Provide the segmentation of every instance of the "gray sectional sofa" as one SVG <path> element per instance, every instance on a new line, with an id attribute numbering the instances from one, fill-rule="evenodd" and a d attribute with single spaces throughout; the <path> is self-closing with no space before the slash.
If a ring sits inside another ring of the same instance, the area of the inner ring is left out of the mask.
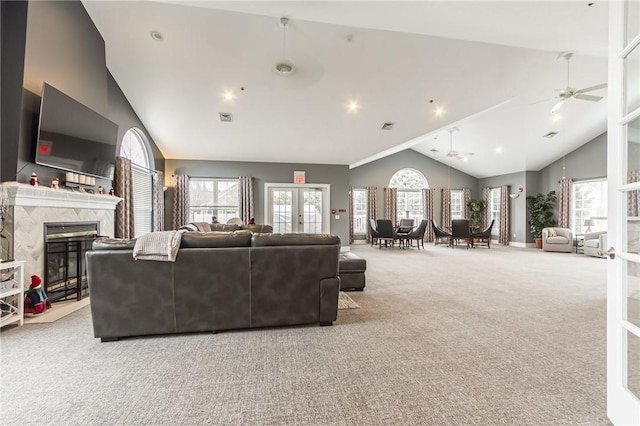
<path id="1" fill-rule="evenodd" d="M 336 320 L 340 282 L 338 271 L 340 240 L 337 236 L 322 234 L 257 234 L 245 230 L 232 232 L 185 232 L 182 236 L 181 245 L 175 262 L 166 262 L 134 260 L 132 254 L 134 240 L 97 239 L 87 254 L 87 275 L 91 298 L 91 310 L 95 337 L 105 341 L 132 336 L 193 332 L 200 332 L 316 323 L 330 325 Z"/>

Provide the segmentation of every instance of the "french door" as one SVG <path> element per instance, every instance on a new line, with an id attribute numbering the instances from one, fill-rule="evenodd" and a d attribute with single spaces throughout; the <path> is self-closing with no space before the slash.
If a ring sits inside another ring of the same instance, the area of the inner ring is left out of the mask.
<path id="1" fill-rule="evenodd" d="M 614 425 L 640 425 L 640 201 L 640 184 L 635 176 L 640 169 L 640 4 L 637 0 L 609 2 L 609 97 L 608 144 L 608 252 L 609 258 L 607 272 L 607 415 Z"/>
<path id="2" fill-rule="evenodd" d="M 329 210 L 329 185 L 295 184 L 279 184 L 265 183 L 265 201 L 266 223 L 272 224 L 274 233 L 330 233 L 329 223 L 330 219 Z"/>

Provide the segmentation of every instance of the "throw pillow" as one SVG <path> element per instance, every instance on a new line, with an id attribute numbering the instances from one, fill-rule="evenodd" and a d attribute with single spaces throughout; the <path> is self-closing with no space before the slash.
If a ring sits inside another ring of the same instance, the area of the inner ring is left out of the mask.
<path id="1" fill-rule="evenodd" d="M 557 236 L 557 234 L 556 230 L 552 228 L 548 230 L 548 237 L 553 237 Z"/>

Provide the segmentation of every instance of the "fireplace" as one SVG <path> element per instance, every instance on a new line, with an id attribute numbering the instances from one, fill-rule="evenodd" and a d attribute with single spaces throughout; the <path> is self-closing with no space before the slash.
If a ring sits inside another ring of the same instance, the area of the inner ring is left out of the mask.
<path id="1" fill-rule="evenodd" d="M 86 266 L 84 260 L 86 251 L 90 250 L 92 243 L 99 234 L 99 222 L 56 222 L 52 223 L 44 223 L 44 285 L 45 291 L 52 302 L 68 299 L 73 296 L 77 300 L 81 300 L 83 296 L 87 294 L 88 288 L 86 278 Z"/>

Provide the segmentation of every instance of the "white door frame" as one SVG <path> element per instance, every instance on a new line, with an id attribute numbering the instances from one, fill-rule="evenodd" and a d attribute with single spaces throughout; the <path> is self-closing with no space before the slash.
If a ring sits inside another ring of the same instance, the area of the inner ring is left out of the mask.
<path id="1" fill-rule="evenodd" d="M 265 214 L 264 223 L 271 224 L 273 219 L 273 210 L 270 204 L 270 189 L 300 189 L 304 188 L 311 189 L 319 189 L 323 191 L 322 216 L 322 233 L 330 234 L 330 188 L 331 184 L 304 184 L 282 183 L 264 183 L 264 210 Z"/>
<path id="2" fill-rule="evenodd" d="M 625 58 L 634 49 L 640 49 L 640 35 L 627 45 L 625 38 L 626 16 L 625 1 L 609 1 L 609 74 L 608 81 L 609 107 L 607 152 L 608 156 L 608 244 L 615 252 L 615 257 L 607 261 L 607 414 L 614 425 L 640 425 L 640 399 L 628 389 L 628 336 L 634 339 L 640 337 L 640 328 L 627 320 L 628 277 L 627 266 L 629 262 L 640 263 L 640 255 L 628 253 L 628 236 L 627 195 L 629 191 L 640 189 L 640 183 L 627 183 L 628 145 L 627 131 L 629 123 L 640 115 L 640 108 L 626 115 L 625 78 Z"/>

